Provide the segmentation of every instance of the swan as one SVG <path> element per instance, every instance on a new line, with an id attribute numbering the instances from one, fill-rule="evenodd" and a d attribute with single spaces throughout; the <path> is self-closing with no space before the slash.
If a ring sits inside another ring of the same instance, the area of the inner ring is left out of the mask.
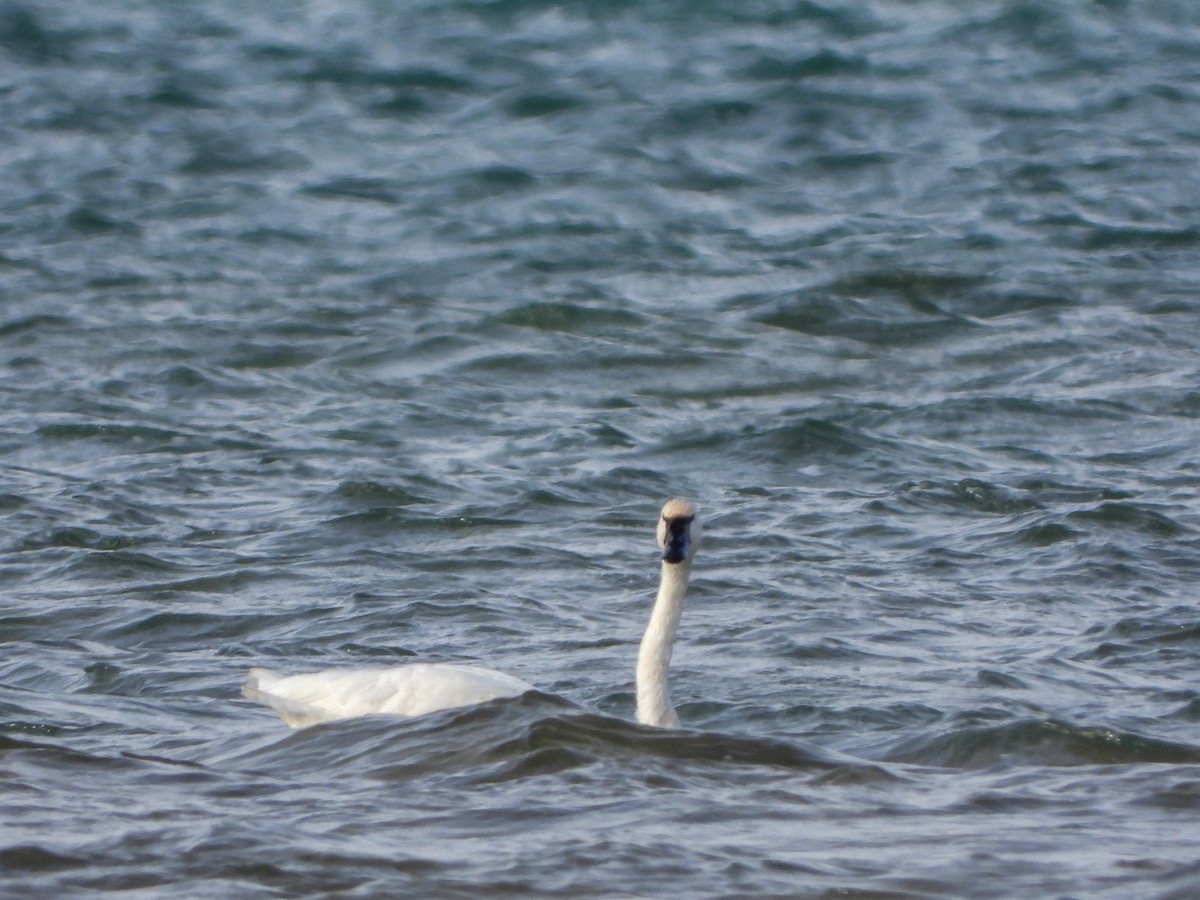
<path id="1" fill-rule="evenodd" d="M 250 669 L 242 694 L 275 710 L 288 726 L 296 728 L 326 721 L 376 714 L 412 717 L 522 694 L 534 688 L 523 680 L 498 671 L 471 665 L 448 663 L 416 663 L 387 668 L 344 668 L 287 676 L 262 668 Z M 669 699 L 668 676 L 675 634 L 678 628 L 700 530 L 693 502 L 675 497 L 664 504 L 657 526 L 657 540 L 662 553 L 660 584 L 647 629 L 640 644 L 636 667 L 637 719 L 641 724 L 669 728 L 680 728 L 680 720 Z"/>

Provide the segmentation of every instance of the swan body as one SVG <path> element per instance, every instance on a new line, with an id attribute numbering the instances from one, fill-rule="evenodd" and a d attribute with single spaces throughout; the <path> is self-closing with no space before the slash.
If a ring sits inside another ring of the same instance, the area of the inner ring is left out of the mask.
<path id="1" fill-rule="evenodd" d="M 419 716 L 440 710 L 472 705 L 503 697 L 518 696 L 534 688 L 521 679 L 486 668 L 455 664 L 415 663 L 391 668 L 356 668 L 334 669 L 284 677 L 268 669 L 251 669 L 243 691 L 244 695 L 274 709 L 288 726 L 302 727 L 325 721 L 373 714 Z"/>
<path id="2" fill-rule="evenodd" d="M 497 698 L 517 696 L 533 689 L 529 683 L 501 672 L 477 666 L 445 663 L 416 663 L 387 668 L 348 668 L 285 676 L 264 668 L 251 669 L 242 694 L 275 710 L 289 727 L 302 727 L 326 721 L 374 714 L 414 716 L 481 703 Z M 668 674 L 674 638 L 678 627 L 699 534 L 693 503 L 676 497 L 665 504 L 656 531 L 662 555 L 661 582 L 650 620 L 640 645 L 637 663 L 637 719 L 643 724 L 660 727 L 679 727 L 680 720 L 669 699 Z"/>

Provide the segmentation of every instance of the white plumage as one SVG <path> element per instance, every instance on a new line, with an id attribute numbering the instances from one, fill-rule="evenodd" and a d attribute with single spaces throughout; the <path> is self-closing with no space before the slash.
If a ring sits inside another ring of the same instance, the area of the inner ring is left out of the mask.
<path id="1" fill-rule="evenodd" d="M 518 696 L 532 689 L 531 685 L 513 676 L 481 667 L 453 664 L 414 663 L 397 667 L 333 669 L 286 677 L 266 668 L 251 669 L 243 691 L 244 695 L 274 709 L 288 726 L 301 727 L 325 721 L 373 714 L 419 716 L 440 710 L 472 705 L 503 697 Z"/>
<path id="2" fill-rule="evenodd" d="M 375 714 L 416 716 L 522 694 L 534 688 L 520 679 L 488 668 L 448 663 L 414 663 L 396 667 L 333 669 L 285 677 L 264 667 L 252 669 L 242 690 L 245 696 L 274 709 L 288 726 L 301 727 L 325 721 Z M 640 645 L 637 668 L 637 713 L 640 723 L 662 727 L 679 727 L 679 719 L 669 700 L 668 675 L 672 647 L 690 575 L 692 556 L 700 535 L 693 504 L 677 497 L 664 505 L 657 529 L 659 546 L 663 550 L 660 588 L 647 630 Z"/>

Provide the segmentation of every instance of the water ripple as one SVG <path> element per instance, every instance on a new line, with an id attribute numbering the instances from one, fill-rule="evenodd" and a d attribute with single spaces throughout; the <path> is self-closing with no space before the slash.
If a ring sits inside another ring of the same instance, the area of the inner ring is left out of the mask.
<path id="1" fill-rule="evenodd" d="M 0 764 L 10 836 L 0 843 L 8 893 L 44 897 L 113 890 L 200 896 L 338 893 L 386 896 L 1192 896 L 1195 892 L 1197 466 L 1197 251 L 1196 13 L 1187 3 L 828 4 L 495 2 L 379 4 L 123 4 L 121 12 L 57 0 L 0 3 L 0 296 L 0 642 Z M 236 692 L 250 665 L 293 671 L 414 660 L 473 660 L 527 677 L 545 693 L 419 721 L 363 720 L 292 732 Z M 634 655 L 655 591 L 654 517 L 664 496 L 695 496 L 707 527 L 673 661 L 672 692 L 688 730 L 658 733 L 632 724 Z"/>

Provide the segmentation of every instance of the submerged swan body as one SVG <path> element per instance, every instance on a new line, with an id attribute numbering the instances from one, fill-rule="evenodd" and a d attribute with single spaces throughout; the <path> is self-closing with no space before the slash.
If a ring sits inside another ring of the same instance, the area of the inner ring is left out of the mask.
<path id="1" fill-rule="evenodd" d="M 245 696 L 274 709 L 288 726 L 301 727 L 325 721 L 375 714 L 416 716 L 522 694 L 534 688 L 520 679 L 488 668 L 448 663 L 414 663 L 396 667 L 333 669 L 285 677 L 268 669 L 253 668 L 242 691 Z M 676 498 L 665 503 L 657 528 L 658 543 L 663 552 L 660 586 L 650 621 L 640 646 L 637 664 L 637 716 L 640 723 L 661 727 L 679 727 L 680 721 L 669 700 L 668 675 L 673 642 L 680 618 L 699 531 L 692 502 Z"/>

